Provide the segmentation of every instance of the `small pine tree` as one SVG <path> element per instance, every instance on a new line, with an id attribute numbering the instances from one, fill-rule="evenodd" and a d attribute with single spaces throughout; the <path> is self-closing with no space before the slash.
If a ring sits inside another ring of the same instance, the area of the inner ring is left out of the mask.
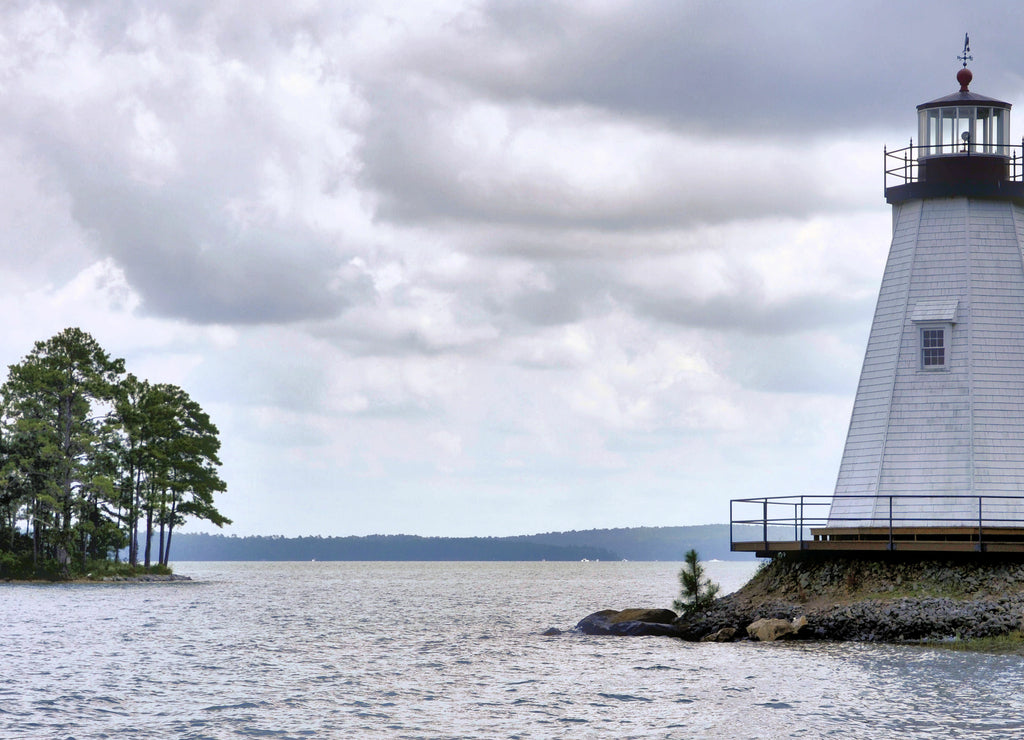
<path id="1" fill-rule="evenodd" d="M 684 556 L 684 567 L 680 570 L 679 575 L 681 590 L 680 596 L 673 603 L 673 609 L 683 615 L 692 614 L 707 608 L 715 599 L 719 591 L 719 585 L 705 577 L 705 572 L 699 561 L 699 556 L 695 549 L 691 549 Z"/>

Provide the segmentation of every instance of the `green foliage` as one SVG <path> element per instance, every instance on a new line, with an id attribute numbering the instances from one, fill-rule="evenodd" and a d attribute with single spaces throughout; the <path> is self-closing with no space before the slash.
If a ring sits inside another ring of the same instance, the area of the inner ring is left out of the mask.
<path id="1" fill-rule="evenodd" d="M 202 409 L 182 389 L 166 384 L 151 385 L 125 373 L 123 360 L 111 358 L 89 334 L 73 327 L 35 346 L 21 362 L 11 366 L 0 393 L 0 577 L 66 577 L 86 574 L 94 562 L 108 560 L 128 545 L 130 566 L 138 565 L 140 537 L 145 544 L 145 567 L 152 567 L 150 545 L 158 536 L 157 565 L 167 567 L 173 530 L 189 517 L 205 519 L 221 526 L 230 522 L 215 507 L 212 496 L 227 489 L 218 472 L 219 432 Z"/>
<path id="2" fill-rule="evenodd" d="M 89 561 L 85 572 L 81 574 L 87 580 L 101 580 L 108 577 L 123 577 L 128 578 L 145 574 L 158 575 L 170 575 L 174 572 L 169 566 L 157 564 L 147 568 L 122 562 L 117 562 L 107 559 Z"/>
<path id="3" fill-rule="evenodd" d="M 17 553 L 9 551 L 0 551 L 0 578 L 5 579 L 21 580 L 31 578 L 34 574 L 31 552 L 25 552 Z"/>
<path id="4" fill-rule="evenodd" d="M 700 563 L 698 553 L 692 548 L 684 555 L 684 565 L 679 574 L 681 589 L 680 596 L 673 603 L 674 610 L 685 616 L 694 614 L 705 609 L 713 603 L 719 591 L 719 585 L 706 578 L 704 568 Z"/>

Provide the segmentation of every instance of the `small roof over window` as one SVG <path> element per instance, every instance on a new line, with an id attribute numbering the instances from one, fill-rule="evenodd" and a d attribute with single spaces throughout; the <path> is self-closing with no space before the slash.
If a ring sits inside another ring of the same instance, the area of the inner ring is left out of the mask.
<path id="1" fill-rule="evenodd" d="M 959 300 L 955 297 L 945 299 L 923 300 L 916 303 L 911 314 L 911 320 L 916 323 L 938 322 L 945 323 L 955 323 Z"/>

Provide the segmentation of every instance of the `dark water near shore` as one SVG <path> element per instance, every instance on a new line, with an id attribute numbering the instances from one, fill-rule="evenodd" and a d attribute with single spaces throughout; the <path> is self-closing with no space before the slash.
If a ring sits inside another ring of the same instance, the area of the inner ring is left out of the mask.
<path id="1" fill-rule="evenodd" d="M 191 583 L 72 585 L 0 585 L 0 666 L 0 738 L 503 738 L 594 737 L 623 738 L 1011 737 L 1024 735 L 1024 659 L 952 652 L 930 648 L 839 644 L 688 644 L 666 638 L 618 638 L 539 634 L 550 626 L 568 629 L 583 615 L 604 607 L 667 606 L 676 590 L 677 563 L 180 563 L 175 570 L 198 579 Z M 754 567 L 748 563 L 710 563 L 709 569 L 728 591 L 738 586 Z"/>

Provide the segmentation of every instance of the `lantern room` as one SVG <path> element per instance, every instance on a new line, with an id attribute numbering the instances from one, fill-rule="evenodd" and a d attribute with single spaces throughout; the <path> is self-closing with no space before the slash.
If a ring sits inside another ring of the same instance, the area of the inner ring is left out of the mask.
<path id="1" fill-rule="evenodd" d="M 895 205 L 919 198 L 965 197 L 1008 199 L 1024 203 L 1024 162 L 1021 158 L 1022 146 L 1010 145 L 1010 114 L 1011 104 L 970 91 L 973 74 L 966 66 L 955 75 L 961 89 L 952 94 L 918 105 L 918 141 L 902 149 L 885 151 L 885 195 L 888 203 Z"/>
<path id="2" fill-rule="evenodd" d="M 917 106 L 919 124 L 918 128 L 919 156 L 924 157 L 973 154 L 994 154 L 1008 157 L 1010 140 L 1009 135 L 1010 104 L 970 92 L 968 87 L 972 79 L 972 72 L 965 67 L 958 71 L 957 80 L 960 84 L 959 92 Z"/>

